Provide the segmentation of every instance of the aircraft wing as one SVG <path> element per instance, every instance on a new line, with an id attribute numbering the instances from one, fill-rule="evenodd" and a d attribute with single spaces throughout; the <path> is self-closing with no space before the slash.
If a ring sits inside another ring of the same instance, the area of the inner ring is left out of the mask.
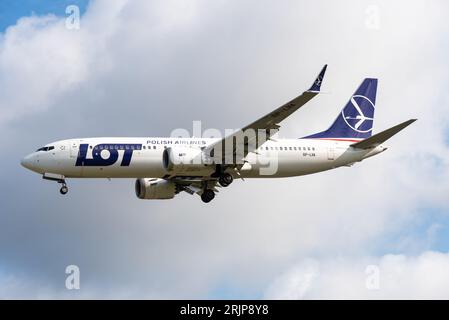
<path id="1" fill-rule="evenodd" d="M 204 154 L 215 160 L 222 160 L 231 158 L 235 161 L 241 161 L 248 153 L 256 150 L 258 146 L 257 137 L 259 130 L 265 131 L 265 140 L 268 139 L 277 132 L 280 127 L 279 123 L 285 119 L 309 101 L 319 93 L 327 66 L 325 65 L 310 88 L 297 97 L 257 120 L 232 134 L 209 146 L 204 150 Z M 245 136 L 244 145 L 243 151 L 236 155 L 237 147 L 237 141 Z M 246 133 L 254 129 L 255 135 L 247 135 Z M 215 151 L 221 148 L 220 156 L 217 157 Z M 222 161 L 221 163 L 228 163 L 228 161 Z"/>
<path id="2" fill-rule="evenodd" d="M 177 176 L 170 178 L 166 179 L 174 182 L 180 186 L 180 191 L 184 191 L 192 195 L 196 193 L 196 194 L 200 194 L 204 189 L 204 185 L 206 184 L 208 189 L 211 189 L 215 192 L 219 192 L 217 188 L 221 186 L 218 183 L 218 178 L 204 177 L 199 177 L 191 176 L 193 177 L 183 176 Z"/>

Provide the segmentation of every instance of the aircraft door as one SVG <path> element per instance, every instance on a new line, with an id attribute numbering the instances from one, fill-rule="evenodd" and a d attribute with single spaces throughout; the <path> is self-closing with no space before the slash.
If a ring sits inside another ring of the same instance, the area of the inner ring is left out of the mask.
<path id="1" fill-rule="evenodd" d="M 70 157 L 72 158 L 76 158 L 78 157 L 79 149 L 79 141 L 77 140 L 72 140 L 70 143 Z"/>
<path id="2" fill-rule="evenodd" d="M 332 147 L 329 147 L 328 150 L 328 160 L 334 160 L 335 158 L 335 149 L 332 145 Z"/>

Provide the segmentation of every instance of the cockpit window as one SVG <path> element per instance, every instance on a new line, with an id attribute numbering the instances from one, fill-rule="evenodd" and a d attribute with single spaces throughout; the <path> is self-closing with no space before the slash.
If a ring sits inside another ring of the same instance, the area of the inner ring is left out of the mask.
<path id="1" fill-rule="evenodd" d="M 46 147 L 43 147 L 38 149 L 36 152 L 43 151 L 49 151 L 54 149 L 54 146 L 50 146 Z"/>

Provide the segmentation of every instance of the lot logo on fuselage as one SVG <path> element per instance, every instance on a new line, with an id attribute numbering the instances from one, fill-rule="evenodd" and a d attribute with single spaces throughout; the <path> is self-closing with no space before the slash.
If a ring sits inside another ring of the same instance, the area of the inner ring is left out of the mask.
<path id="1" fill-rule="evenodd" d="M 368 132 L 372 130 L 374 110 L 375 106 L 372 101 L 368 98 L 362 95 L 355 95 L 351 97 L 350 102 L 342 111 L 343 118 L 348 126 L 352 129 L 357 132 L 362 133 Z"/>
<path id="2" fill-rule="evenodd" d="M 102 144 L 99 144 L 92 148 L 92 158 L 87 158 L 87 154 L 89 149 L 89 144 L 80 144 L 79 151 L 77 159 L 75 166 L 108 166 L 112 165 L 116 163 L 119 157 L 119 151 L 123 151 L 123 156 L 121 161 L 120 166 L 129 166 L 132 158 L 133 152 L 136 150 L 141 150 L 143 144 L 111 144 L 106 143 Z"/>

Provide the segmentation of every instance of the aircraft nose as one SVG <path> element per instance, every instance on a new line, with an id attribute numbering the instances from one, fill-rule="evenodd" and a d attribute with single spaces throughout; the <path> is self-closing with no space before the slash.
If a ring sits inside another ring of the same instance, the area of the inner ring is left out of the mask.
<path id="1" fill-rule="evenodd" d="M 26 168 L 30 170 L 33 170 L 33 162 L 34 162 L 32 158 L 32 154 L 25 156 L 21 161 L 21 165 Z"/>

